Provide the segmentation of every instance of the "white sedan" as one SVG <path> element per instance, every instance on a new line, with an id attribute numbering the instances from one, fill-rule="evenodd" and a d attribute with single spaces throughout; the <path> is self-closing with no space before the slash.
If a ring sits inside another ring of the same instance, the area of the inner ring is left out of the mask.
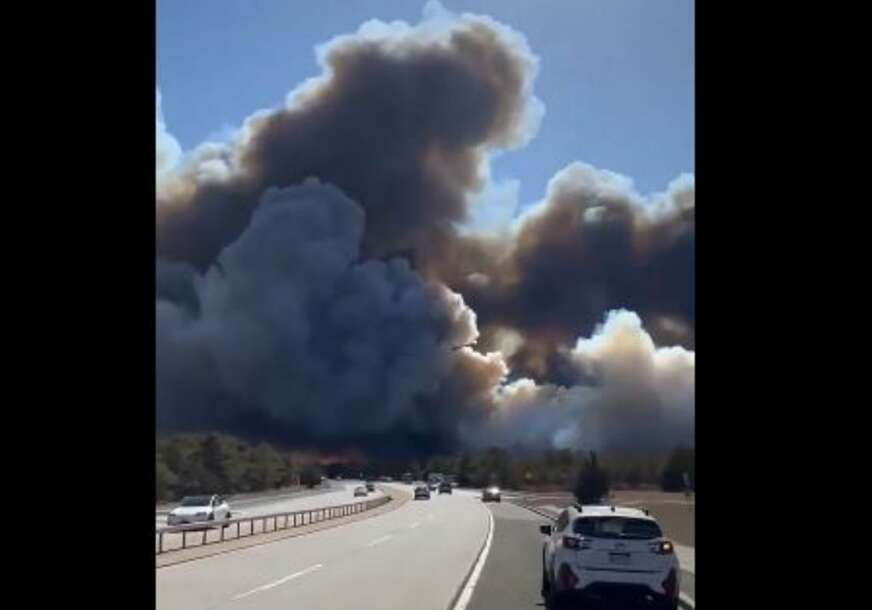
<path id="1" fill-rule="evenodd" d="M 219 495 L 189 496 L 182 499 L 180 506 L 171 511 L 166 518 L 168 526 L 224 520 L 231 518 L 230 508 L 225 498 Z"/>

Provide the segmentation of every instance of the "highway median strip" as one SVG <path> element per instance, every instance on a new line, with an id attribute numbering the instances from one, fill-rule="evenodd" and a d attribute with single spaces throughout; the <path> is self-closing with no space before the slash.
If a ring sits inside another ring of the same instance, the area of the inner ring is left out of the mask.
<path id="1" fill-rule="evenodd" d="M 226 538 L 220 541 L 215 540 L 206 544 L 194 544 L 183 548 L 168 549 L 156 555 L 156 568 L 161 568 L 186 562 L 275 542 L 355 522 L 380 515 L 397 509 L 411 499 L 411 495 L 401 489 L 386 488 L 382 490 L 387 499 L 385 503 L 368 510 L 340 516 L 327 520 L 316 520 L 292 527 L 254 530 L 253 534 L 238 537 Z M 272 517 L 251 516 L 254 522 L 266 525 L 274 525 L 275 521 Z M 318 510 L 330 510 L 338 507 L 326 507 Z M 208 532 L 198 531 L 204 537 Z M 214 534 L 220 527 L 210 531 Z"/>

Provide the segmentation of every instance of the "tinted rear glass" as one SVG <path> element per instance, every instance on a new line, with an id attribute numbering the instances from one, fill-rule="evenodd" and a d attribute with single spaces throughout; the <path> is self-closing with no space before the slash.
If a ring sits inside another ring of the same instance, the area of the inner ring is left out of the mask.
<path id="1" fill-rule="evenodd" d="M 662 531 L 656 522 L 648 520 L 622 517 L 581 517 L 575 520 L 573 528 L 575 532 L 586 537 L 601 538 L 646 539 L 658 538 L 662 536 Z"/>

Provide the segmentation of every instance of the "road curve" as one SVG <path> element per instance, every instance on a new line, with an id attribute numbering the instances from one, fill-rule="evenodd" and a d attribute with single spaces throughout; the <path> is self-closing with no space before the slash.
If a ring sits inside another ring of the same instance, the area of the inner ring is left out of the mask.
<path id="1" fill-rule="evenodd" d="M 450 495 L 433 495 L 432 500 L 409 502 L 394 511 L 339 527 L 194 561 L 160 568 L 156 572 L 156 607 L 161 610 L 279 609 L 283 610 L 325 608 L 364 610 L 446 610 L 469 572 L 487 535 L 490 519 L 486 508 L 473 493 L 457 493 Z"/>

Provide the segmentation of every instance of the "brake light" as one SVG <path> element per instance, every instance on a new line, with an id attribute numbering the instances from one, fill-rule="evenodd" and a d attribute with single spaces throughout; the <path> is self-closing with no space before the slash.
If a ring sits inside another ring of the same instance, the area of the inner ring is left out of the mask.
<path id="1" fill-rule="evenodd" d="M 580 580 L 577 577 L 567 563 L 562 563 L 558 572 L 558 582 L 559 580 L 561 590 L 574 589 Z"/>
<path id="2" fill-rule="evenodd" d="M 589 541 L 585 539 L 572 536 L 563 536 L 563 547 L 573 550 L 586 550 L 591 548 Z"/>
<path id="3" fill-rule="evenodd" d="M 666 597 L 670 599 L 674 599 L 677 595 L 677 580 L 676 573 L 674 569 L 670 569 L 669 573 L 667 577 L 662 584 Z"/>
<path id="4" fill-rule="evenodd" d="M 665 555 L 670 555 L 674 553 L 674 548 L 673 544 L 669 541 L 660 541 L 650 544 L 650 550 L 654 553 Z"/>

